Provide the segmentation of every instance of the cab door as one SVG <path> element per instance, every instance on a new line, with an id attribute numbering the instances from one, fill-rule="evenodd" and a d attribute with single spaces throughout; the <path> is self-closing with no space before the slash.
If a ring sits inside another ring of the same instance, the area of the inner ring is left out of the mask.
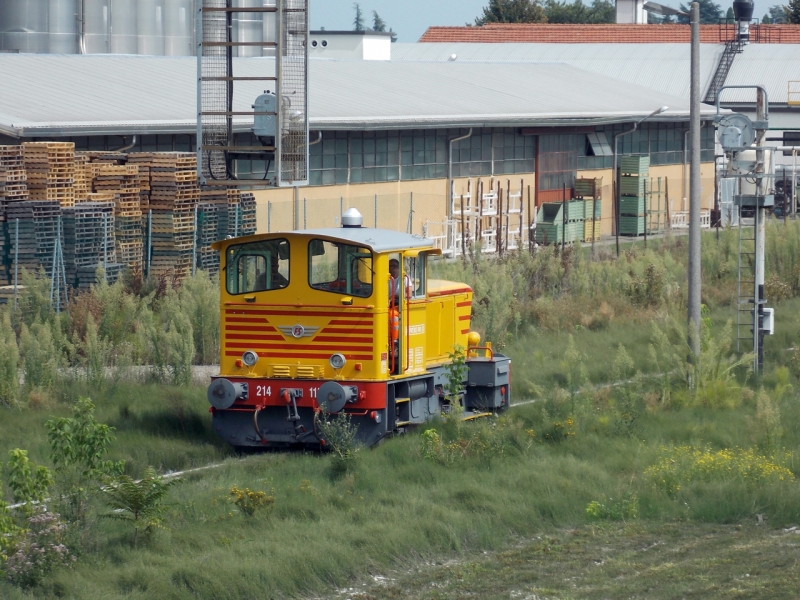
<path id="1" fill-rule="evenodd" d="M 426 321 L 428 300 L 427 293 L 427 268 L 428 252 L 419 252 L 409 251 L 404 254 L 402 267 L 405 274 L 409 276 L 412 288 L 411 299 L 406 302 L 402 333 L 404 337 L 403 344 L 405 351 L 405 374 L 418 374 L 426 371 L 426 339 L 429 334 Z"/>

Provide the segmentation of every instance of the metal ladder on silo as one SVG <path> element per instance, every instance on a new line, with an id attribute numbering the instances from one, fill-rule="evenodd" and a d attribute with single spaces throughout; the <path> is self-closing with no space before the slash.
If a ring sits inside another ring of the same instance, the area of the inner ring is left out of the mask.
<path id="1" fill-rule="evenodd" d="M 737 353 L 755 351 L 755 326 L 756 294 L 755 281 L 756 227 L 754 218 L 752 224 L 745 224 L 739 206 L 738 241 L 737 294 Z"/>

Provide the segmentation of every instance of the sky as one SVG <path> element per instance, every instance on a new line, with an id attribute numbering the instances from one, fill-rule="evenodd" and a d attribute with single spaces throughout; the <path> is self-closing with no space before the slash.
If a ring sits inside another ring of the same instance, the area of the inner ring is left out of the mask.
<path id="1" fill-rule="evenodd" d="M 472 22 L 482 12 L 482 8 L 489 4 L 487 0 L 358 0 L 364 14 L 365 24 L 369 26 L 372 22 L 372 14 L 375 10 L 389 27 L 398 33 L 398 42 L 416 42 L 429 26 L 438 25 L 461 26 Z M 329 30 L 352 30 L 355 13 L 353 6 L 355 0 L 310 0 L 311 29 L 316 30 L 324 27 Z M 761 18 L 771 5 L 780 3 L 779 0 L 756 0 L 754 17 Z M 686 4 L 690 0 L 661 0 L 661 4 L 677 8 L 682 1 Z M 726 12 L 733 0 L 715 0 Z"/>

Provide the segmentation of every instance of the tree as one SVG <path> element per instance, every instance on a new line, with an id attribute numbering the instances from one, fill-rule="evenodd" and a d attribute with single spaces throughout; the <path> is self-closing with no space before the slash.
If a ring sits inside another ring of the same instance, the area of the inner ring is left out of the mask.
<path id="1" fill-rule="evenodd" d="M 365 29 L 363 17 L 363 13 L 359 3 L 354 3 L 355 15 L 354 22 L 353 20 L 354 31 L 365 31 Z"/>
<path id="2" fill-rule="evenodd" d="M 787 23 L 786 13 L 785 6 L 778 4 L 770 7 L 769 10 L 769 14 L 772 24 L 783 24 Z"/>
<path id="3" fill-rule="evenodd" d="M 713 0 L 698 0 L 700 16 L 700 23 L 705 24 L 717 24 L 721 18 L 722 12 L 720 5 L 714 3 Z M 688 24 L 690 21 L 688 16 L 678 16 L 680 23 Z M 690 7 L 683 4 L 680 5 L 680 10 L 688 14 L 690 13 Z"/>
<path id="4" fill-rule="evenodd" d="M 537 0 L 490 0 L 488 6 L 483 9 L 483 14 L 475 19 L 475 25 L 480 26 L 490 23 L 542 23 L 547 22 L 547 17 L 544 10 Z"/>
<path id="5" fill-rule="evenodd" d="M 102 515 L 106 518 L 132 522 L 134 528 L 133 546 L 136 547 L 140 529 L 146 534 L 162 526 L 166 506 L 161 503 L 171 487 L 176 484 L 179 480 L 166 481 L 151 468 L 147 468 L 144 478 L 137 482 L 127 475 L 120 475 L 116 477 L 106 486 L 102 490 L 106 503 L 114 512 Z"/>
<path id="6" fill-rule="evenodd" d="M 372 29 L 377 32 L 386 32 L 386 24 L 376 11 L 373 10 L 373 24 Z"/>
<path id="7" fill-rule="evenodd" d="M 730 21 L 734 21 L 735 19 L 735 15 L 732 7 L 729 7 L 726 13 L 726 20 Z"/>
<path id="8" fill-rule="evenodd" d="M 769 14 L 766 14 L 762 17 L 761 22 L 763 24 L 772 24 L 773 22 Z"/>
<path id="9" fill-rule="evenodd" d="M 800 24 L 800 0 L 789 0 L 788 5 L 784 7 L 785 17 L 787 22 L 791 24 Z"/>
<path id="10" fill-rule="evenodd" d="M 590 24 L 605 23 L 614 23 L 616 18 L 614 4 L 606 0 L 595 0 L 591 6 L 587 6 L 580 0 L 575 0 L 571 3 L 566 1 L 560 2 L 556 0 L 546 0 L 544 7 L 548 23 Z"/>

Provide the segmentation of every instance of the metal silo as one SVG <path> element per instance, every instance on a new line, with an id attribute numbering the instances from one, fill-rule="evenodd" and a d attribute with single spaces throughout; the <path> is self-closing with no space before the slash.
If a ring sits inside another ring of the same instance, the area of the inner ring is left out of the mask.
<path id="1" fill-rule="evenodd" d="M 147 55 L 164 55 L 164 0 L 139 0 L 137 21 L 138 25 L 138 54 Z"/>
<path id="2" fill-rule="evenodd" d="M 85 12 L 85 49 L 87 54 L 104 54 L 110 52 L 110 13 L 109 0 L 82 0 Z"/>
<path id="3" fill-rule="evenodd" d="M 194 0 L 167 0 L 165 7 L 165 54 L 171 56 L 186 56 L 195 54 L 194 42 L 195 18 L 196 5 Z"/>
<path id="4" fill-rule="evenodd" d="M 0 3 L 0 49 L 28 53 L 47 53 L 49 49 L 49 36 L 47 28 L 48 12 L 48 0 L 5 0 Z"/>
<path id="5" fill-rule="evenodd" d="M 137 8 L 138 0 L 109 0 L 110 12 L 109 52 L 116 54 L 136 54 L 138 50 L 137 21 Z"/>
<path id="6" fill-rule="evenodd" d="M 233 25 L 234 29 L 233 33 L 234 39 L 240 42 L 263 42 L 263 22 L 261 13 L 234 13 L 233 18 Z M 237 48 L 238 50 L 238 56 L 243 57 L 262 56 L 262 48 L 259 46 L 241 46 Z M 263 0 L 234 0 L 233 5 L 237 7 L 259 7 L 263 6 Z"/>
<path id="7" fill-rule="evenodd" d="M 78 49 L 78 0 L 49 0 L 48 4 L 49 34 L 49 54 L 75 54 Z"/>

